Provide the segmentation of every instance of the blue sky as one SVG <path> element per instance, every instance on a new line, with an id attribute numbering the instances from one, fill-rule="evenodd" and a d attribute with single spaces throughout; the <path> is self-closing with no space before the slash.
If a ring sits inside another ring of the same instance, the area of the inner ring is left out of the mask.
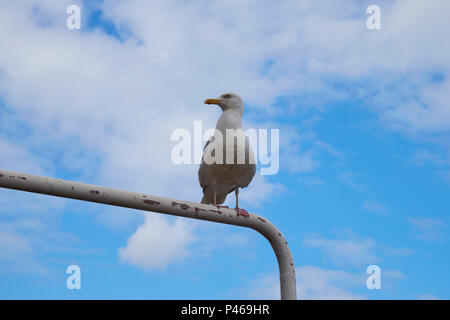
<path id="1" fill-rule="evenodd" d="M 450 42 L 448 38 L 448 1 L 289 1 L 213 1 L 30 1 L 0 4 L 0 35 L 4 42 L 0 54 L 0 168 L 114 187 L 192 201 L 201 200 L 196 165 L 176 165 L 170 162 L 171 134 L 177 127 L 192 130 L 194 121 L 202 119 L 205 128 L 213 127 L 221 112 L 201 102 L 231 90 L 240 94 L 245 104 L 244 127 L 280 129 L 280 171 L 272 176 L 257 175 L 249 188 L 241 192 L 243 208 L 269 218 L 283 232 L 290 245 L 296 266 L 298 296 L 310 299 L 449 299 L 449 266 L 450 156 Z M 254 231 L 233 227 L 1 189 L 0 194 L 0 299 L 215 299 L 278 298 L 277 263 L 268 242 Z M 81 267 L 81 290 L 67 290 L 65 269 L 73 263 Z M 372 3 L 381 7 L 381 30 L 366 29 L 366 7 Z M 66 29 L 66 7 L 71 4 L 81 6 L 81 30 Z M 381 290 L 368 290 L 366 268 L 373 263 L 381 268 Z M 227 201 L 231 206 L 235 200 L 231 194 Z"/>

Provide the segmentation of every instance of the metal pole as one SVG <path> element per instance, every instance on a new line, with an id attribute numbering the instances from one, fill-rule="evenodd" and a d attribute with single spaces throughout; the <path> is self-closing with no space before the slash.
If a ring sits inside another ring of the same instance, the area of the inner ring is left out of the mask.
<path id="1" fill-rule="evenodd" d="M 0 187 L 55 196 L 135 209 L 162 213 L 189 218 L 198 219 L 245 227 L 253 229 L 262 234 L 270 243 L 275 253 L 278 263 L 280 275 L 281 300 L 296 300 L 296 285 L 294 265 L 291 253 L 287 242 L 277 228 L 268 220 L 258 215 L 250 213 L 248 217 L 237 214 L 234 209 L 218 208 L 212 205 L 208 205 L 160 197 L 139 193 L 69 181 L 9 171 L 0 169 Z"/>

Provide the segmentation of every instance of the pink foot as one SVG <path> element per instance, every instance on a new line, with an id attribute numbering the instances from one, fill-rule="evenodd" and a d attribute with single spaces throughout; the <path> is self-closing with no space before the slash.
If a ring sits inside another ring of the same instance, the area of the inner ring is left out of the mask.
<path id="1" fill-rule="evenodd" d="M 245 209 L 237 208 L 234 210 L 236 211 L 238 216 L 240 215 L 245 217 L 248 218 L 249 216 L 248 210 L 247 212 Z"/>

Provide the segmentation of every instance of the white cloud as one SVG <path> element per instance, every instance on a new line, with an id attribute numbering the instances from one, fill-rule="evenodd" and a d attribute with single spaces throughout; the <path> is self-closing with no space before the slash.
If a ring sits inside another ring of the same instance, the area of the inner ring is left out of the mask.
<path id="1" fill-rule="evenodd" d="M 363 208 L 368 211 L 373 213 L 382 214 L 387 214 L 391 212 L 391 210 L 383 204 L 377 201 L 373 200 L 365 200 L 363 203 Z"/>
<path id="2" fill-rule="evenodd" d="M 371 239 L 329 239 L 317 236 L 313 236 L 304 239 L 303 243 L 310 247 L 323 249 L 331 261 L 336 265 L 341 267 L 344 266 L 366 266 L 372 264 L 377 264 L 381 259 L 374 253 L 376 245 L 375 241 Z"/>
<path id="3" fill-rule="evenodd" d="M 315 152 L 311 150 L 307 150 L 296 158 L 292 159 L 292 164 L 289 169 L 293 172 L 310 172 L 314 170 L 318 165 L 317 161 L 313 159 L 314 153 Z"/>
<path id="4" fill-rule="evenodd" d="M 335 300 L 366 299 L 366 296 L 352 292 L 352 290 L 365 288 L 365 274 L 350 273 L 340 270 L 329 270 L 311 266 L 302 266 L 296 268 L 297 294 L 297 299 L 320 300 L 328 299 Z M 278 279 L 273 276 L 264 276 L 252 282 L 248 290 L 247 297 L 251 299 L 280 299 L 280 284 Z"/>
<path id="5" fill-rule="evenodd" d="M 19 145 L 6 140 L 0 137 L 0 150 L 2 150 L 2 154 L 0 158 L 0 168 L 7 170 L 22 172 L 26 172 L 32 174 L 42 174 L 43 172 L 42 167 L 45 163 L 45 159 L 34 154 L 26 150 L 26 149 Z"/>
<path id="6" fill-rule="evenodd" d="M 339 267 L 356 268 L 364 268 L 369 265 L 374 264 L 382 266 L 385 256 L 394 257 L 404 257 L 413 254 L 412 250 L 408 248 L 401 248 L 393 247 L 387 244 L 380 243 L 370 238 L 364 238 L 349 230 L 335 231 L 335 236 L 331 238 L 323 237 L 317 234 L 309 235 L 303 239 L 303 244 L 309 247 L 320 249 L 324 252 L 326 257 L 335 265 Z"/>
<path id="7" fill-rule="evenodd" d="M 5 230 L 4 226 L 0 224 L 0 274 L 15 272 L 22 273 L 31 273 L 43 275 L 47 273 L 47 268 L 43 266 L 35 256 L 36 252 L 31 243 L 29 238 L 17 232 L 9 230 Z"/>
<path id="8" fill-rule="evenodd" d="M 320 166 L 321 160 L 327 156 L 331 156 L 333 160 L 342 160 L 345 158 L 343 153 L 339 151 L 329 144 L 319 139 L 317 135 L 306 126 L 306 131 L 303 132 L 303 127 L 297 128 L 284 125 L 284 126 L 277 124 L 276 126 L 280 127 L 280 168 L 289 172 L 302 174 L 312 172 Z"/>
<path id="9" fill-rule="evenodd" d="M 273 199 L 283 193 L 286 189 L 282 184 L 277 182 L 271 183 L 267 177 L 260 175 L 256 175 L 251 183 L 247 189 L 242 189 L 243 191 L 239 193 L 239 199 L 243 199 L 243 203 L 251 205 L 257 208 L 261 208 L 262 204 L 269 199 Z M 227 198 L 227 202 L 229 205 L 234 207 L 234 195 L 232 192 Z"/>
<path id="10" fill-rule="evenodd" d="M 367 289 L 366 282 L 369 275 L 366 273 L 366 269 L 362 268 L 355 272 L 349 272 L 342 269 L 326 269 L 314 266 L 300 266 L 295 268 L 296 276 L 297 299 L 316 300 L 353 300 L 370 299 L 370 290 Z M 244 298 L 257 299 L 280 299 L 280 287 L 279 278 L 273 275 L 264 275 L 251 282 L 245 289 L 245 294 Z M 385 270 L 381 268 L 382 286 L 384 290 L 391 290 L 397 281 L 407 279 L 402 273 L 396 270 Z"/>
<path id="11" fill-rule="evenodd" d="M 304 177 L 301 177 L 299 178 L 299 182 L 303 183 L 310 187 L 315 187 L 320 186 L 324 184 L 323 180 L 318 177 L 312 176 L 308 176 Z"/>
<path id="12" fill-rule="evenodd" d="M 419 239 L 427 241 L 442 241 L 446 239 L 446 235 L 447 225 L 445 219 L 431 218 L 410 218 L 409 221 L 412 226 L 414 231 Z"/>
<path id="13" fill-rule="evenodd" d="M 0 273 L 4 274 L 17 273 L 36 274 L 42 276 L 48 276 L 51 272 L 50 268 L 39 258 L 42 253 L 55 252 L 61 253 L 73 250 L 73 244 L 79 244 L 79 239 L 63 230 L 59 224 L 65 202 L 61 199 L 0 188 Z M 0 137 L 0 148 L 2 152 L 0 159 L 0 168 L 37 174 L 44 174 L 53 166 L 45 163 L 45 159 L 30 152 L 21 146 L 6 140 Z"/>
<path id="14" fill-rule="evenodd" d="M 408 160 L 408 162 L 416 166 L 422 167 L 423 166 L 430 162 L 436 166 L 441 167 L 447 165 L 445 164 L 450 164 L 450 161 L 447 161 L 444 156 L 436 152 L 433 152 L 429 150 L 425 149 L 416 149 L 410 156 Z"/>
<path id="15" fill-rule="evenodd" d="M 450 130 L 450 107 L 449 103 L 450 97 L 450 81 L 447 80 L 442 83 L 427 85 L 422 87 L 417 94 L 420 96 L 421 102 L 411 102 L 386 111 L 384 113 L 384 117 L 388 120 L 415 131 L 424 132 L 437 132 Z"/>
<path id="16" fill-rule="evenodd" d="M 365 275 L 354 274 L 339 270 L 327 270 L 310 266 L 306 266 L 304 267 L 297 268 L 296 273 L 298 280 L 299 297 L 302 299 L 331 299 L 338 300 L 361 299 L 366 298 L 362 295 L 353 293 L 348 289 L 353 288 L 363 288 L 365 284 Z"/>
<path id="17" fill-rule="evenodd" d="M 443 143 L 440 141 L 441 146 L 434 149 L 435 150 L 421 149 L 417 149 L 411 154 L 407 160 L 407 162 L 415 166 L 419 167 L 423 167 L 431 164 L 435 167 L 434 173 L 436 177 L 445 182 L 450 182 L 450 145 L 448 145 L 448 141 Z M 446 138 L 446 141 L 450 140 Z"/>
<path id="18" fill-rule="evenodd" d="M 67 253 L 75 251 L 74 245 L 79 245 L 80 241 L 77 237 L 61 230 L 56 221 L 52 221 L 50 217 L 44 215 L 40 212 L 30 210 L 23 212 L 18 204 L 15 211 L 18 215 L 13 217 L 9 217 L 0 223 L 0 273 L 5 274 L 17 273 L 34 274 L 42 276 L 47 276 L 52 273 L 51 268 L 41 260 L 41 254 L 46 253 Z M 0 212 L 0 218 L 5 218 L 4 212 Z M 53 215 L 54 220 L 58 215 Z"/>
<path id="19" fill-rule="evenodd" d="M 363 191 L 367 188 L 366 185 L 358 181 L 358 180 L 360 176 L 361 178 L 362 174 L 353 173 L 353 172 L 346 170 L 338 175 L 337 180 L 345 185 L 346 185 L 357 191 Z"/>
<path id="20" fill-rule="evenodd" d="M 178 218 L 172 223 L 167 218 L 159 216 L 158 214 L 150 214 L 146 216 L 145 221 L 128 240 L 126 247 L 119 248 L 119 255 L 121 260 L 130 264 L 147 270 L 156 269 L 164 269 L 168 264 L 184 259 L 189 253 L 189 247 L 195 239 L 190 224 L 185 220 Z"/>

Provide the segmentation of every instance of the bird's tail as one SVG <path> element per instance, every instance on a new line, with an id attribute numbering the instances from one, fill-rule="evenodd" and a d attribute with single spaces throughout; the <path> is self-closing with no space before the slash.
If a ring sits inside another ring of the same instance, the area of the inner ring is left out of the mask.
<path id="1" fill-rule="evenodd" d="M 209 202 L 205 197 L 204 195 L 201 200 L 201 203 L 204 204 L 209 204 Z"/>
<path id="2" fill-rule="evenodd" d="M 227 196 L 226 194 L 224 195 L 217 195 L 216 203 L 219 204 L 223 204 L 225 201 Z M 201 200 L 201 203 L 204 204 L 213 204 L 213 201 L 208 200 L 204 195 Z"/>

